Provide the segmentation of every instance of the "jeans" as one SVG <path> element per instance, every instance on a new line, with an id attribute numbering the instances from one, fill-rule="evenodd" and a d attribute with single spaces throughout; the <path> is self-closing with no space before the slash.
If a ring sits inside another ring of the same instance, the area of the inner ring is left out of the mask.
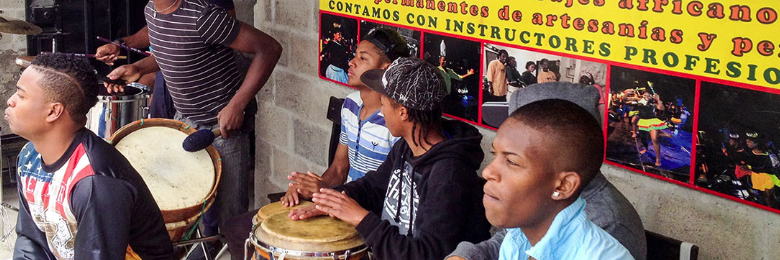
<path id="1" fill-rule="evenodd" d="M 246 212 L 249 204 L 249 191 L 250 183 L 253 179 L 250 164 L 252 159 L 250 155 L 249 134 L 254 127 L 254 114 L 246 114 L 241 129 L 232 135 L 227 140 L 220 137 L 215 138 L 213 145 L 220 155 L 222 168 L 220 179 L 218 184 L 215 202 L 202 218 L 202 223 L 204 227 L 204 236 L 212 236 L 218 234 L 218 228 L 224 230 L 228 223 L 227 220 L 236 215 Z M 218 127 L 214 125 L 201 125 L 193 121 L 186 118 L 177 112 L 174 119 L 185 123 L 196 129 L 212 129 Z"/>

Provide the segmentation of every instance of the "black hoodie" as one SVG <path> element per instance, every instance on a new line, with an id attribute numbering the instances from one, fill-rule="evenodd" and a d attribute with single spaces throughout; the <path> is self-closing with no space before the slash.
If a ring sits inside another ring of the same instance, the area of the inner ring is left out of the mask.
<path id="1" fill-rule="evenodd" d="M 414 158 L 411 150 L 405 141 L 396 142 L 385 161 L 376 171 L 368 172 L 364 177 L 336 188 L 344 191 L 370 212 L 355 228 L 359 232 L 376 257 L 381 260 L 400 259 L 443 259 L 448 253 L 452 252 L 460 241 L 480 242 L 489 238 L 490 225 L 485 216 L 485 211 L 482 202 L 484 182 L 476 173 L 484 157 L 480 144 L 481 134 L 472 126 L 462 122 L 446 120 L 441 124 L 447 139 L 433 146 L 425 154 Z M 415 192 L 409 197 L 411 188 Z M 409 210 L 410 204 L 415 206 Z"/>

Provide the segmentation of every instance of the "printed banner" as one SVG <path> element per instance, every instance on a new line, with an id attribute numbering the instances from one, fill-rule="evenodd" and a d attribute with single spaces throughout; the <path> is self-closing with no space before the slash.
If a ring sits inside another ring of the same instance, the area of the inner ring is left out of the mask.
<path id="1" fill-rule="evenodd" d="M 774 144 L 780 142 L 780 65 L 780 26 L 777 20 L 780 1 L 736 0 L 712 1 L 659 0 L 320 0 L 320 78 L 353 86 L 360 81 L 350 76 L 350 66 L 360 39 L 374 28 L 389 28 L 398 32 L 406 41 L 411 54 L 439 67 L 446 82 L 447 95 L 443 103 L 443 111 L 447 116 L 496 130 L 508 116 L 508 101 L 515 91 L 532 84 L 552 81 L 581 83 L 598 88 L 603 94 L 600 102 L 604 119 L 607 163 L 705 192 L 780 213 L 780 151 Z"/>

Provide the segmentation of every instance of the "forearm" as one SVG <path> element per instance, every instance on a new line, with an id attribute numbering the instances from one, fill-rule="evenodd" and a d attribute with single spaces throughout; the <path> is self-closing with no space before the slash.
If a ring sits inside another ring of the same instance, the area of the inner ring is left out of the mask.
<path id="1" fill-rule="evenodd" d="M 123 39 L 128 46 L 139 49 L 149 47 L 150 45 L 148 33 L 148 27 L 144 26 L 142 29 L 135 33 L 135 34 L 124 37 Z"/>
<path id="2" fill-rule="evenodd" d="M 135 66 L 138 70 L 138 72 L 142 75 L 157 72 L 159 69 L 160 71 L 159 66 L 155 59 L 154 55 L 147 57 L 136 62 L 131 65 Z"/>
<path id="3" fill-rule="evenodd" d="M 345 170 L 338 166 L 334 163 L 323 173 L 321 177 L 328 187 L 331 187 L 345 183 L 347 179 L 348 170 Z"/>

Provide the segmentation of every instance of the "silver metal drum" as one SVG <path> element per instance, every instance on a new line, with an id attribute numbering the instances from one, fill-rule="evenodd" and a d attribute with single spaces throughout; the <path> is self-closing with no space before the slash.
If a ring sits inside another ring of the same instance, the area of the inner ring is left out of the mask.
<path id="1" fill-rule="evenodd" d="M 149 114 L 149 108 L 148 104 L 149 96 L 147 87 L 138 83 L 134 83 L 125 87 L 123 93 L 108 93 L 106 88 L 101 85 L 99 87 L 98 103 L 89 111 L 87 127 L 101 137 L 106 139 L 110 138 L 112 134 L 125 125 L 138 120 L 148 118 Z"/>

